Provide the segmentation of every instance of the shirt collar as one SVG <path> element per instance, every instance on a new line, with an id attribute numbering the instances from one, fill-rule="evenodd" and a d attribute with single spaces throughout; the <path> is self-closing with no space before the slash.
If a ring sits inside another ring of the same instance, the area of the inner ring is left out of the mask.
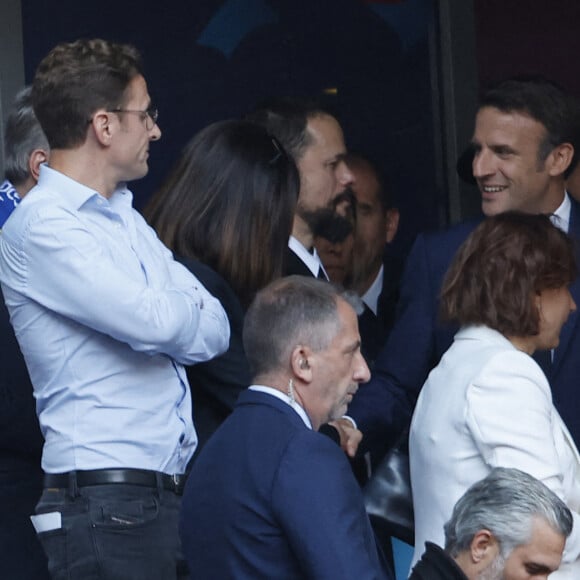
<path id="1" fill-rule="evenodd" d="M 120 184 L 109 199 L 106 198 L 93 189 L 85 185 L 50 167 L 46 164 L 41 164 L 38 185 L 59 192 L 62 196 L 63 200 L 75 209 L 79 209 L 90 200 L 95 199 L 103 200 L 112 206 L 127 205 L 132 205 L 132 195 L 124 183 Z"/>
<path id="2" fill-rule="evenodd" d="M 384 265 L 381 265 L 380 269 L 375 279 L 367 291 L 362 297 L 363 301 L 374 314 L 377 315 L 378 309 L 378 300 L 382 290 L 383 284 L 384 269 Z"/>
<path id="3" fill-rule="evenodd" d="M 298 414 L 309 429 L 312 429 L 312 425 L 308 416 L 305 411 L 295 400 L 291 400 L 286 394 L 274 388 L 262 385 L 251 385 L 248 390 L 262 392 L 273 396 L 284 402 L 294 410 Z"/>
<path id="4" fill-rule="evenodd" d="M 318 277 L 319 268 L 322 269 L 326 276 L 326 273 L 323 268 L 319 257 L 315 248 L 311 254 L 306 247 L 295 237 L 291 235 L 288 242 L 288 246 L 300 259 L 307 267 L 310 270 L 314 277 Z"/>
<path id="5" fill-rule="evenodd" d="M 570 217 L 571 211 L 571 203 L 569 195 L 567 192 L 565 192 L 564 199 L 560 206 L 554 211 L 550 217 L 553 224 L 568 234 L 569 228 Z"/>

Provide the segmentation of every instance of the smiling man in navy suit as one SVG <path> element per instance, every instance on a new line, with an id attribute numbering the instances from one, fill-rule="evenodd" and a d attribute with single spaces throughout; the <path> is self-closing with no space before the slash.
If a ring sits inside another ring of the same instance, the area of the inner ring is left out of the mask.
<path id="1" fill-rule="evenodd" d="M 291 276 L 273 283 L 259 293 L 247 314 L 244 325 L 244 347 L 254 374 L 254 384 L 240 396 L 235 410 L 210 439 L 193 466 L 185 490 L 181 521 L 182 544 L 192 576 L 207 579 L 288 579 L 311 578 L 334 580 L 355 578 L 359 580 L 390 578 L 391 574 L 382 561 L 364 506 L 362 496 L 345 455 L 329 438 L 316 432 L 321 425 L 344 414 L 360 383 L 369 380 L 369 370 L 360 351 L 360 339 L 355 312 L 330 284 L 303 276 Z"/>
<path id="2" fill-rule="evenodd" d="M 540 78 L 521 78 L 503 81 L 486 92 L 480 100 L 471 147 L 473 156 L 472 171 L 482 197 L 482 213 L 487 217 L 509 210 L 551 214 L 555 224 L 580 241 L 580 205 L 567 194 L 564 182 L 577 163 L 580 128 L 578 101 L 552 83 Z M 372 380 L 355 400 L 348 411 L 365 435 L 363 443 L 376 457 L 384 453 L 408 424 L 419 392 L 429 372 L 451 344 L 456 328 L 442 325 L 438 319 L 438 297 L 443 277 L 455 252 L 481 219 L 454 226 L 446 232 L 427 235 L 419 235 L 409 256 L 403 278 L 395 325 L 375 364 Z M 580 332 L 577 312 L 572 314 L 563 329 L 559 347 L 552 352 L 538 353 L 537 357 L 551 384 L 554 403 L 576 441 L 580 445 L 580 398 L 576 392 L 580 372 Z M 580 300 L 580 279 L 572 284 L 571 291 L 575 301 Z"/>

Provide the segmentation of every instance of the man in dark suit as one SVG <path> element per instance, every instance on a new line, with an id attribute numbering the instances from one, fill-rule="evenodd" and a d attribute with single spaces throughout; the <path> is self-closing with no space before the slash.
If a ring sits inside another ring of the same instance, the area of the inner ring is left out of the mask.
<path id="1" fill-rule="evenodd" d="M 42 491 L 42 481 L 41 457 L 43 441 L 36 414 L 32 385 L 6 309 L 3 296 L 0 291 L 0 578 L 18 578 L 24 580 L 41 580 L 49 577 L 46 559 L 29 518 L 33 513 Z M 36 183 L 40 165 L 48 159 L 49 145 L 33 111 L 29 86 L 18 94 L 7 120 L 5 136 L 6 168 L 6 179 L 0 186 L 0 229 L 20 201 Z"/>
<path id="2" fill-rule="evenodd" d="M 369 370 L 362 356 L 355 312 L 331 285 L 307 277 L 291 276 L 275 282 L 259 293 L 247 314 L 244 325 L 244 345 L 254 376 L 254 385 L 241 395 L 235 410 L 210 439 L 193 466 L 185 489 L 180 528 L 184 552 L 193 573 L 198 569 L 206 579 L 239 578 L 269 579 L 299 578 L 339 579 L 344 578 L 390 578 L 391 574 L 382 561 L 363 503 L 362 496 L 343 453 L 328 438 L 316 432 L 323 423 L 341 416 L 361 383 L 369 379 Z"/>
<path id="3" fill-rule="evenodd" d="M 337 214 L 334 220 L 329 220 L 328 226 L 315 237 L 314 243 L 323 265 L 331 281 L 354 291 L 362 299 L 357 307 L 363 354 L 371 367 L 386 338 L 393 323 L 400 279 L 402 272 L 402 261 L 389 252 L 389 245 L 393 240 L 398 229 L 399 211 L 391 204 L 391 191 L 388 182 L 375 164 L 359 155 L 347 154 L 346 162 L 354 178 L 353 184 L 352 211 L 347 212 L 344 217 Z"/>
<path id="4" fill-rule="evenodd" d="M 393 240 L 397 232 L 399 220 L 399 210 L 392 205 L 392 194 L 389 183 L 375 164 L 359 155 L 349 154 L 347 158 L 347 164 L 354 177 L 353 188 L 356 199 L 356 223 L 352 280 L 351 285 L 361 297 L 364 304 L 364 311 L 359 317 L 359 327 L 363 343 L 363 349 L 368 361 L 372 364 L 385 341 L 394 321 L 394 316 L 402 270 L 401 260 L 389 253 L 389 245 Z"/>
<path id="5" fill-rule="evenodd" d="M 576 239 L 580 239 L 580 205 L 567 195 L 564 181 L 577 163 L 579 133 L 578 108 L 577 101 L 547 80 L 531 79 L 509 79 L 488 90 L 481 98 L 472 140 L 473 174 L 481 193 L 483 215 L 490 216 L 508 210 L 554 214 L 554 222 Z M 429 372 L 449 346 L 457 329 L 441 324 L 438 319 L 438 296 L 444 275 L 456 251 L 479 221 L 475 220 L 457 226 L 443 233 L 419 235 L 408 258 L 402 281 L 396 322 L 375 364 L 372 380 L 348 409 L 365 435 L 363 443 L 376 457 L 380 457 L 396 440 L 409 421 L 419 392 Z M 580 444 L 580 398 L 577 394 L 577 384 L 580 373 L 580 331 L 577 312 L 571 315 L 563 329 L 559 347 L 551 353 L 538 353 L 537 357 L 551 383 L 554 402 L 576 442 Z M 575 301 L 580 301 L 580 279 L 570 287 Z"/>
<path id="6" fill-rule="evenodd" d="M 346 153 L 343 133 L 339 123 L 334 117 L 313 103 L 298 99 L 281 98 L 271 100 L 247 117 L 263 125 L 274 136 L 278 139 L 297 164 L 300 175 L 301 184 L 284 271 L 286 275 L 304 275 L 328 280 L 314 246 L 314 238 L 320 228 L 335 211 L 343 215 L 351 202 L 347 191 L 353 180 L 352 175 L 344 160 Z"/>
<path id="7" fill-rule="evenodd" d="M 329 280 L 314 245 L 315 235 L 333 228 L 337 216 L 345 216 L 352 210 L 353 194 L 350 188 L 353 178 L 345 162 L 346 149 L 342 130 L 337 119 L 312 101 L 296 98 L 282 97 L 271 99 L 261 104 L 259 108 L 247 116 L 249 120 L 261 124 L 282 144 L 287 153 L 293 157 L 300 174 L 300 189 L 290 238 L 283 268 L 284 276 L 299 275 Z M 326 426 L 323 430 L 334 439 L 339 439 L 341 446 L 352 456 L 362 436 L 350 418 L 341 418 L 331 423 L 334 428 Z"/>

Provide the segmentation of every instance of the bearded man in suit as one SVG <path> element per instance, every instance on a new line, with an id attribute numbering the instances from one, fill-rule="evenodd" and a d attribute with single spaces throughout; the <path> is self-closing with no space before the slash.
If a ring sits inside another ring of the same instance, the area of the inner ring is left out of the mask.
<path id="1" fill-rule="evenodd" d="M 328 223 L 336 213 L 344 216 L 351 203 L 350 185 L 354 182 L 352 174 L 345 162 L 346 150 L 342 128 L 336 118 L 313 102 L 292 98 L 276 98 L 265 103 L 247 118 L 262 125 L 281 142 L 285 150 L 294 158 L 300 174 L 300 189 L 284 271 L 286 275 L 300 275 L 311 276 L 321 279 L 328 279 L 314 246 L 314 237 L 327 227 Z"/>

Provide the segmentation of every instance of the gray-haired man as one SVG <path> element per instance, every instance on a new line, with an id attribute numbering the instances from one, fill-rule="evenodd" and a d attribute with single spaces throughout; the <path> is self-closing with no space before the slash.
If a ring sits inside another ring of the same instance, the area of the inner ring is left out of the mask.
<path id="1" fill-rule="evenodd" d="M 571 534 L 573 522 L 571 512 L 561 500 L 542 483 L 533 477 L 516 469 L 494 468 L 487 477 L 471 486 L 455 505 L 451 518 L 445 525 L 445 550 L 431 543 L 426 542 L 426 551 L 411 573 L 409 580 L 544 580 L 559 567 L 566 539 Z"/>

